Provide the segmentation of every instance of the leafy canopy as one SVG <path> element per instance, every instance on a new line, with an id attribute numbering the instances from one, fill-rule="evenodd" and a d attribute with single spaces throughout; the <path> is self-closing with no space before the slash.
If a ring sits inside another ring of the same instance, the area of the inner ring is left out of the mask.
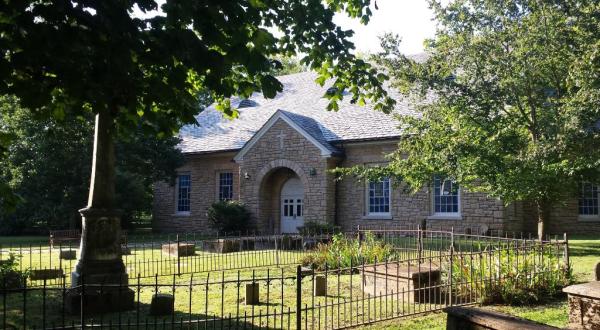
<path id="1" fill-rule="evenodd" d="M 396 175 L 415 190 L 430 182 L 434 175 L 451 177 L 472 191 L 483 191 L 506 201 L 528 200 L 546 206 L 574 193 L 582 180 L 600 182 L 600 13 L 600 4 L 596 1 L 554 0 L 550 1 L 524 0 L 457 0 L 445 5 L 441 1 L 431 0 L 430 4 L 434 10 L 438 26 L 437 34 L 427 45 L 428 59 L 418 62 L 401 54 L 398 49 L 399 39 L 389 34 L 382 38 L 383 51 L 374 58 L 391 76 L 393 83 L 423 115 L 418 117 L 400 116 L 400 124 L 406 134 L 386 168 L 366 170 L 362 168 L 339 171 L 343 174 L 357 174 L 361 176 Z"/>
<path id="2" fill-rule="evenodd" d="M 395 102 L 388 98 L 381 84 L 386 78 L 367 63 L 352 55 L 353 44 L 347 40 L 353 32 L 339 28 L 332 21 L 334 13 L 343 12 L 367 24 L 370 16 L 369 0 L 204 0 L 167 0 L 160 6 L 160 15 L 150 14 L 159 9 L 156 0 L 93 1 L 87 0 L 8 0 L 0 2 L 0 95 L 13 95 L 18 97 L 23 107 L 32 111 L 39 120 L 54 118 L 60 120 L 70 116 L 87 116 L 92 113 L 110 115 L 118 131 L 142 131 L 160 136 L 172 136 L 182 125 L 196 123 L 195 117 L 204 99 L 217 101 L 221 110 L 234 118 L 238 113 L 229 107 L 228 97 L 232 95 L 246 97 L 259 90 L 266 98 L 273 98 L 283 85 L 272 74 L 284 66 L 271 58 L 300 56 L 301 65 L 319 73 L 318 82 L 322 84 L 332 77 L 339 92 L 325 95 L 330 101 L 328 109 L 335 110 L 344 90 L 352 92 L 352 101 L 362 104 L 368 100 L 376 103 L 376 108 L 388 112 Z M 9 193 L 9 184 L 0 181 L 0 208 L 13 209 L 18 199 Z M 0 159 L 11 138 L 0 128 Z M 110 155 L 99 153 L 100 159 L 111 160 Z M 133 11 L 138 10 L 148 15 L 134 16 Z"/>
<path id="3" fill-rule="evenodd" d="M 77 210 L 86 203 L 92 160 L 93 131 L 94 123 L 93 116 L 79 117 L 68 115 L 60 121 L 53 118 L 38 119 L 28 110 L 20 107 L 15 97 L 1 96 L 0 101 L 0 124 L 14 139 L 8 149 L 7 155 L 0 168 L 0 180 L 6 182 L 11 191 L 21 198 L 21 202 L 16 205 L 15 212 L 0 214 L 0 234 L 13 234 L 51 228 L 67 228 L 79 223 L 80 215 Z M 117 207 L 123 212 L 122 221 L 124 227 L 128 227 L 131 221 L 141 215 L 150 215 L 152 208 L 152 187 L 154 182 L 175 177 L 175 169 L 183 164 L 183 157 L 176 147 L 179 139 L 173 137 L 161 138 L 136 130 L 125 134 L 120 132 L 116 146 L 117 161 L 116 166 L 116 181 Z"/>
<path id="4" fill-rule="evenodd" d="M 160 7 L 162 14 L 146 18 L 132 16 L 135 6 L 145 13 L 159 9 L 155 0 L 100 1 L 78 0 L 9 1 L 0 2 L 0 47 L 5 51 L 0 60 L 0 93 L 18 96 L 24 106 L 42 116 L 64 117 L 66 113 L 110 111 L 121 129 L 142 126 L 145 130 L 171 134 L 184 124 L 196 123 L 194 116 L 198 111 L 197 93 L 203 88 L 211 92 L 213 99 L 220 102 L 222 110 L 231 115 L 235 115 L 225 99 L 233 94 L 248 97 L 253 91 L 261 91 L 265 97 L 272 98 L 283 86 L 271 73 L 279 64 L 268 59 L 278 55 L 289 56 L 301 54 L 301 63 L 319 72 L 319 83 L 334 77 L 336 84 L 353 92 L 353 101 L 362 102 L 369 99 L 377 103 L 378 109 L 389 110 L 394 105 L 380 85 L 385 76 L 379 74 L 368 64 L 351 55 L 353 44 L 347 40 L 353 32 L 341 29 L 332 22 L 334 13 L 342 11 L 367 23 L 370 16 L 369 0 L 247 0 L 225 1 L 168 0 Z M 338 95 L 332 95 L 329 109 L 337 109 Z M 281 31 L 281 36 L 275 36 L 268 28 Z"/>

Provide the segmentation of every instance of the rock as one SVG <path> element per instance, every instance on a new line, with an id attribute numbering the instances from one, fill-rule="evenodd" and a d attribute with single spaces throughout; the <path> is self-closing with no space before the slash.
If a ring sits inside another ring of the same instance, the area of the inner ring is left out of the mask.
<path id="1" fill-rule="evenodd" d="M 170 294 L 162 293 L 157 293 L 152 296 L 151 304 L 149 314 L 154 316 L 171 315 L 174 311 L 174 296 Z"/>

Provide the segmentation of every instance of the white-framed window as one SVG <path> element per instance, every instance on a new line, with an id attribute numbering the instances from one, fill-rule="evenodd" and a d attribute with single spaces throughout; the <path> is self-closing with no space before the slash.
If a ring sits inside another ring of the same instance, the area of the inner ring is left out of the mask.
<path id="1" fill-rule="evenodd" d="M 191 181 L 191 176 L 188 174 L 180 174 L 177 178 L 177 206 L 176 211 L 179 213 L 190 213 L 190 203 Z"/>
<path id="2" fill-rule="evenodd" d="M 219 201 L 229 201 L 233 199 L 233 173 L 229 172 L 221 172 L 223 173 L 219 173 Z"/>
<path id="3" fill-rule="evenodd" d="M 367 208 L 366 208 L 368 216 L 389 216 L 391 213 L 390 209 L 391 205 L 391 195 L 390 178 L 386 177 L 380 180 L 376 181 L 369 181 L 367 184 L 367 193 L 366 200 Z"/>
<path id="4" fill-rule="evenodd" d="M 581 184 L 579 200 L 579 215 L 583 217 L 596 217 L 600 216 L 600 186 L 587 182 Z"/>
<path id="5" fill-rule="evenodd" d="M 433 182 L 433 204 L 434 216 L 460 216 L 460 190 L 457 183 L 449 179 L 444 179 L 438 176 L 435 176 Z"/>

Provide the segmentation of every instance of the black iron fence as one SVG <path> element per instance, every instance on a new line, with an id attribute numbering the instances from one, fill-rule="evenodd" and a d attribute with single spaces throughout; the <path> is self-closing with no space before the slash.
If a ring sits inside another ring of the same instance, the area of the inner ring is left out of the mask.
<path id="1" fill-rule="evenodd" d="M 1 324 L 3 328 L 44 329 L 122 328 L 127 329 L 151 328 L 186 329 L 338 329 L 440 310 L 446 306 L 471 304 L 500 298 L 505 291 L 538 290 L 560 283 L 569 268 L 567 241 L 555 239 L 542 241 L 519 238 L 458 234 L 451 231 L 414 230 L 361 230 L 343 235 L 365 245 L 370 238 L 391 247 L 395 252 L 383 260 L 350 262 L 347 266 L 340 261 L 335 267 L 325 264 L 317 270 L 300 265 L 300 256 L 312 253 L 313 245 L 330 240 L 330 235 L 289 238 L 270 236 L 264 243 L 249 242 L 250 238 L 261 240 L 264 236 L 238 236 L 239 246 L 245 246 L 246 250 L 234 244 L 235 251 L 206 252 L 215 256 L 178 256 L 176 260 L 205 260 L 206 265 L 190 263 L 148 269 L 164 271 L 150 276 L 140 273 L 145 268 L 128 261 L 128 267 L 134 264 L 139 273 L 130 273 L 129 281 L 120 285 L 107 285 L 83 282 L 80 286 L 70 287 L 67 280 L 39 280 L 20 283 L 2 282 L 2 309 Z M 105 293 L 112 295 L 112 304 L 97 304 L 97 297 Z M 276 253 L 298 252 L 291 258 L 276 260 Z M 118 306 L 130 298 L 134 302 L 129 306 Z M 133 256 L 138 249 L 129 244 Z M 150 260 L 146 267 L 160 263 Z M 160 242 L 160 256 L 165 243 Z M 152 242 L 138 243 L 153 246 Z M 165 255 L 173 254 L 167 249 Z"/>

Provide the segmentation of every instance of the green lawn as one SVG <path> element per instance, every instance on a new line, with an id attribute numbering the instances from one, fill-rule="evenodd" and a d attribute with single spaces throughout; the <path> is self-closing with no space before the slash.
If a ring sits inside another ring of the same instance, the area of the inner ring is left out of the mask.
<path id="1" fill-rule="evenodd" d="M 262 304 L 258 306 L 247 306 L 243 304 L 244 287 L 233 284 L 213 285 L 207 290 L 203 284 L 207 279 L 207 273 L 180 276 L 175 278 L 177 284 L 188 284 L 193 280 L 192 297 L 190 301 L 189 287 L 180 287 L 176 289 L 176 316 L 185 318 L 190 314 L 194 318 L 206 319 L 207 315 L 248 314 L 261 314 L 285 311 L 289 308 L 292 314 L 295 307 L 295 296 L 294 267 L 286 267 L 283 284 L 280 279 L 281 273 L 269 273 L 275 280 L 261 282 L 260 295 Z M 403 306 L 399 306 L 395 299 L 373 299 L 352 307 L 344 303 L 345 299 L 349 299 L 349 286 L 354 288 L 352 296 L 358 298 L 363 294 L 360 288 L 360 276 L 343 275 L 330 277 L 328 284 L 330 296 L 315 298 L 314 305 L 336 306 L 330 309 L 320 307 L 316 312 L 329 313 L 328 322 L 347 324 L 350 318 L 361 319 L 363 314 L 367 318 L 375 312 L 379 315 L 392 316 L 394 311 L 409 314 L 423 312 L 436 306 L 424 306 L 422 310 L 410 310 Z M 577 281 L 591 280 L 593 265 L 600 260 L 600 239 L 579 237 L 570 239 L 570 252 L 573 271 Z M 565 298 L 540 306 L 515 307 L 507 306 L 487 306 L 483 307 L 523 317 L 556 326 L 565 326 L 567 322 L 567 309 Z M 445 313 L 435 313 L 377 323 L 369 326 L 374 329 L 445 329 Z M 252 265 L 260 266 L 270 263 L 270 257 L 258 254 L 251 258 L 243 258 L 243 252 L 223 255 L 199 252 L 197 258 L 186 261 L 182 258 L 185 267 L 203 265 L 209 261 L 215 269 L 222 268 L 237 260 L 245 260 Z M 143 252 L 141 260 L 158 259 L 152 269 L 172 269 L 174 258 L 165 257 L 159 249 L 150 247 Z M 8 301 L 14 308 L 8 308 L 9 323 L 21 328 L 22 316 L 21 311 L 22 301 L 21 297 L 12 297 Z M 278 327 L 295 318 L 286 316 L 270 319 L 264 316 L 249 323 L 272 327 Z M 41 299 L 32 298 L 28 301 L 30 312 L 27 318 L 31 323 L 41 321 Z M 141 315 L 147 315 L 150 300 L 155 291 L 153 287 L 139 289 Z M 236 280 L 238 271 L 210 272 L 209 282 L 219 282 L 222 278 L 226 280 Z M 48 255 L 27 256 L 32 265 L 47 265 Z M 311 285 L 310 280 L 303 287 L 303 301 L 312 304 Z M 158 281 L 167 285 L 157 290 L 161 292 L 171 292 L 172 288 L 168 286 L 172 281 L 173 277 L 167 276 Z M 240 270 L 240 278 L 250 278 L 253 274 L 253 269 Z M 266 269 L 254 270 L 255 277 L 266 277 Z M 141 280 L 141 284 L 154 284 L 153 277 Z M 291 259 L 298 258 L 291 250 L 283 257 Z M 125 318 L 135 318 L 135 311 L 121 315 Z M 49 315 L 56 313 L 58 306 L 50 305 Z M 0 238 L 0 242 L 18 242 L 13 238 Z M 309 312 L 306 318 L 307 323 L 314 318 Z M 325 315 L 314 315 L 323 321 Z M 34 237 L 28 237 L 29 242 L 36 242 Z M 336 288 L 340 287 L 341 295 L 337 295 Z"/>

